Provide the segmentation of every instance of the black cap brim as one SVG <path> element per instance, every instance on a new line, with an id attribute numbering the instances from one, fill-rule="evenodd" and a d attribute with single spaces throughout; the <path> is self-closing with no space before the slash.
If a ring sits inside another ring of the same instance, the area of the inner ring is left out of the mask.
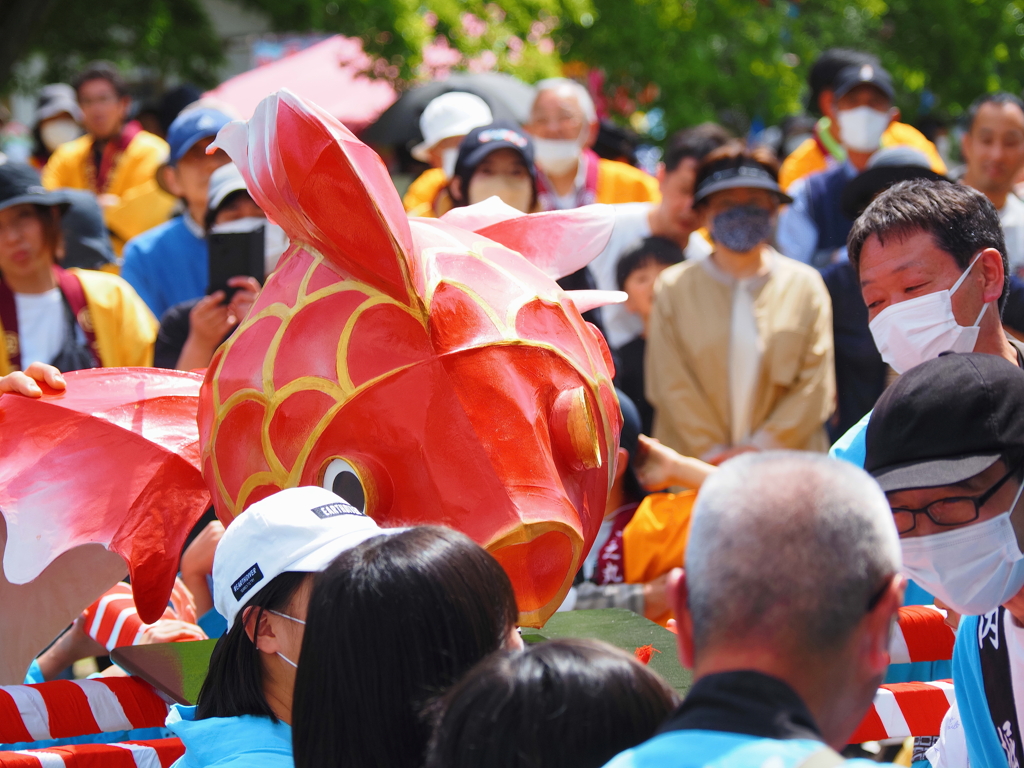
<path id="1" fill-rule="evenodd" d="M 963 482 L 987 470 L 1003 457 L 1001 452 L 954 457 L 947 457 L 907 463 L 873 470 L 871 474 L 885 492 L 944 486 Z"/>
<path id="2" fill-rule="evenodd" d="M 0 210 L 23 204 L 30 204 L 46 206 L 60 206 L 62 213 L 70 204 L 65 195 L 59 190 L 54 190 L 43 194 L 34 194 L 22 195 L 9 198 L 0 201 Z"/>
<path id="3" fill-rule="evenodd" d="M 779 200 L 780 204 L 788 204 L 793 202 L 792 198 L 783 192 L 777 183 L 770 180 L 747 176 L 737 176 L 712 183 L 700 189 L 694 200 L 694 204 L 701 202 L 711 195 L 717 192 L 730 189 L 743 188 L 763 189 L 774 193 Z"/>

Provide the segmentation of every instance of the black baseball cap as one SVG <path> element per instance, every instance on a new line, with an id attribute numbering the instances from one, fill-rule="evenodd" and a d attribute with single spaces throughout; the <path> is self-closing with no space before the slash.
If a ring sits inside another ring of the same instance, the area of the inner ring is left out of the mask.
<path id="1" fill-rule="evenodd" d="M 520 154 L 532 178 L 536 178 L 533 143 L 525 132 L 512 122 L 498 121 L 487 125 L 473 129 L 464 137 L 459 146 L 459 152 L 455 168 L 455 175 L 464 178 L 467 182 L 480 163 L 490 154 L 500 149 L 512 149 Z"/>
<path id="2" fill-rule="evenodd" d="M 834 97 L 837 100 L 854 88 L 863 84 L 869 84 L 879 89 L 892 101 L 895 94 L 891 76 L 886 70 L 876 64 L 870 63 L 847 66 L 839 72 L 833 84 Z"/>
<path id="3" fill-rule="evenodd" d="M 66 197 L 61 190 L 48 190 L 43 187 L 40 176 L 37 171 L 28 164 L 8 161 L 0 163 L 0 210 L 22 204 L 33 204 L 47 206 L 67 206 Z"/>
<path id="4" fill-rule="evenodd" d="M 716 192 L 729 189 L 740 188 L 763 189 L 774 193 L 782 204 L 787 204 L 793 202 L 792 198 L 783 192 L 775 176 L 759 163 L 752 160 L 744 160 L 740 165 L 721 169 L 712 173 L 700 182 L 694 194 L 694 206 Z"/>
<path id="5" fill-rule="evenodd" d="M 865 467 L 885 492 L 957 484 L 983 472 L 1009 453 L 1024 454 L 1024 371 L 1000 356 L 980 353 L 946 353 L 907 371 L 878 400 L 867 427 Z"/>

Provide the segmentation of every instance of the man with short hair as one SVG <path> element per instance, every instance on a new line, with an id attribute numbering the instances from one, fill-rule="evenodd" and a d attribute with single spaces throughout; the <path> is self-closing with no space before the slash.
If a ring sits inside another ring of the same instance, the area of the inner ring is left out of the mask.
<path id="1" fill-rule="evenodd" d="M 1024 565 L 1021 543 L 1024 517 L 1022 473 L 1024 466 L 1024 371 L 996 354 L 943 354 L 908 371 L 879 400 L 867 431 L 865 467 L 886 491 L 902 546 L 903 573 L 937 597 L 948 608 L 961 615 L 952 664 L 957 703 L 943 722 L 943 737 L 928 758 L 934 765 L 961 766 L 967 761 L 950 759 L 964 738 L 971 766 L 1019 766 L 1024 760 L 1021 698 L 1024 690 Z"/>
<path id="2" fill-rule="evenodd" d="M 1006 298 L 1007 272 L 1004 237 L 996 210 L 985 196 L 967 186 L 925 179 L 897 183 L 877 197 L 856 221 L 848 239 L 849 260 L 857 272 L 868 314 L 869 328 L 884 361 L 900 374 L 946 351 L 975 352 L 996 355 L 1024 368 L 1024 344 L 1009 338 L 1001 327 L 1000 314 Z M 868 414 L 832 446 L 831 454 L 863 467 Z"/>
<path id="3" fill-rule="evenodd" d="M 542 210 L 567 209 L 594 203 L 656 202 L 661 199 L 657 181 L 646 173 L 625 163 L 599 158 L 590 148 L 596 139 L 599 123 L 593 100 L 585 87 L 568 78 L 553 78 L 537 82 L 535 99 L 525 129 L 534 137 L 536 162 L 539 169 L 538 180 L 540 202 Z"/>
<path id="4" fill-rule="evenodd" d="M 208 249 L 205 237 L 205 224 L 209 180 L 212 173 L 229 162 L 227 154 L 220 149 L 209 155 L 205 152 L 221 128 L 232 119 L 226 114 L 210 107 L 184 110 L 172 123 L 168 131 L 170 154 L 166 162 L 157 169 L 157 177 L 162 187 L 182 201 L 184 209 L 180 215 L 132 239 L 125 247 L 122 275 L 136 290 L 158 319 L 171 307 L 181 302 L 197 299 L 205 294 L 208 281 Z"/>
<path id="5" fill-rule="evenodd" d="M 724 768 L 834 766 L 844 762 L 833 750 L 843 748 L 867 711 L 888 664 L 889 635 L 902 598 L 899 543 L 884 495 L 862 470 L 818 456 L 792 452 L 767 452 L 736 457 L 705 481 L 694 507 L 684 571 L 674 571 L 669 580 L 669 595 L 677 619 L 679 655 L 683 664 L 693 669 L 694 684 L 684 701 L 651 740 L 614 758 L 608 768 L 695 768 L 712 764 Z M 849 760 L 850 765 L 874 764 Z"/>
<path id="6" fill-rule="evenodd" d="M 698 164 L 712 151 L 725 144 L 730 138 L 728 132 L 718 124 L 708 122 L 676 133 L 670 141 L 663 163 L 658 164 L 657 183 L 662 196 L 660 202 L 626 203 L 615 206 L 615 226 L 606 248 L 587 266 L 599 290 L 620 290 L 617 269 L 621 256 L 646 237 L 657 237 L 673 241 L 683 250 L 685 259 L 701 258 L 710 254 L 711 246 L 698 230 L 700 226 L 699 218 L 693 209 L 694 186 Z M 612 303 L 601 308 L 602 325 L 610 347 L 615 350 L 638 338 L 644 330 L 642 321 L 625 306 Z"/>
<path id="7" fill-rule="evenodd" d="M 961 182 L 978 190 L 987 196 L 998 211 L 1005 238 L 1010 274 L 1024 278 L 1024 203 L 1013 192 L 1014 180 L 1024 165 L 1024 103 L 1015 95 L 1003 91 L 980 96 L 967 110 L 968 126 L 960 145 L 967 166 Z"/>
<path id="8" fill-rule="evenodd" d="M 419 127 L 424 140 L 410 150 L 414 158 L 432 166 L 412 182 L 403 198 L 403 206 L 410 216 L 436 217 L 439 213 L 436 206 L 439 196 L 453 177 L 460 143 L 473 129 L 491 124 L 494 119 L 488 104 L 476 94 L 457 91 L 451 91 L 434 98 L 425 108 L 419 119 Z"/>
<path id="9" fill-rule="evenodd" d="M 837 73 L 827 104 L 838 130 L 838 137 L 845 159 L 827 170 L 811 174 L 792 183 L 789 190 L 793 203 L 780 214 L 777 239 L 781 252 L 790 257 L 821 269 L 843 258 L 842 252 L 853 221 L 844 213 L 841 202 L 844 190 L 851 181 L 866 168 L 873 154 L 879 150 L 884 132 L 900 113 L 893 106 L 894 90 L 891 75 L 877 64 L 863 64 L 846 67 Z"/>
<path id="10" fill-rule="evenodd" d="M 787 156 L 780 170 L 779 180 L 782 189 L 792 194 L 791 185 L 798 179 L 832 168 L 843 163 L 848 157 L 841 141 L 833 86 L 838 73 L 846 67 L 868 65 L 881 68 L 878 58 L 865 52 L 833 47 L 823 52 L 815 62 L 809 73 L 808 82 L 811 91 L 808 103 L 809 111 L 821 115 L 812 135 Z M 912 126 L 898 122 L 898 116 L 884 132 L 881 142 L 881 146 L 907 145 L 926 153 L 935 172 L 945 175 L 946 166 L 934 145 Z"/>
<path id="11" fill-rule="evenodd" d="M 69 188 L 90 190 L 98 196 L 117 254 L 127 240 L 167 219 L 174 204 L 173 198 L 157 189 L 154 176 L 157 168 L 167 156 L 167 144 L 160 138 L 143 130 L 139 122 L 127 120 L 131 103 L 124 81 L 116 67 L 108 62 L 95 62 L 88 65 L 73 81 L 86 134 L 55 149 L 42 172 L 43 185 L 48 189 Z"/>

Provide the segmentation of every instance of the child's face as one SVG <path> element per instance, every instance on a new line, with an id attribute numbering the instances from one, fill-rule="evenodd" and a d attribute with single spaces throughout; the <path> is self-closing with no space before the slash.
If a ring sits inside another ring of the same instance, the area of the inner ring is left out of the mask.
<path id="1" fill-rule="evenodd" d="M 658 276 L 669 266 L 652 260 L 647 262 L 629 274 L 624 283 L 623 289 L 629 295 L 624 307 L 641 318 L 646 326 L 652 307 L 654 295 L 654 286 Z"/>

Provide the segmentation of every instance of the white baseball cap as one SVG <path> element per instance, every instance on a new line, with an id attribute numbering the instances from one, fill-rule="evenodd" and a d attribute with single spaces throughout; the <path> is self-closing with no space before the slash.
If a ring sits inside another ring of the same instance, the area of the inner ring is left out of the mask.
<path id="1" fill-rule="evenodd" d="M 239 168 L 233 163 L 227 163 L 213 171 L 209 179 L 208 190 L 207 211 L 215 211 L 231 193 L 248 190 Z"/>
<path id="2" fill-rule="evenodd" d="M 438 96 L 429 103 L 420 116 L 419 123 L 424 140 L 411 150 L 412 157 L 423 162 L 429 162 L 428 151 L 441 141 L 448 138 L 465 135 L 475 128 L 487 125 L 493 122 L 492 112 L 486 102 L 478 96 L 467 92 L 452 91 Z"/>
<path id="3" fill-rule="evenodd" d="M 215 552 L 213 570 L 214 606 L 231 627 L 238 612 L 265 586 L 280 574 L 287 572 L 318 572 L 324 570 L 337 555 L 377 535 L 405 530 L 396 528 L 383 530 L 370 518 L 337 495 L 320 487 L 297 487 L 278 492 L 254 504 L 234 519 L 227 528 Z"/>

